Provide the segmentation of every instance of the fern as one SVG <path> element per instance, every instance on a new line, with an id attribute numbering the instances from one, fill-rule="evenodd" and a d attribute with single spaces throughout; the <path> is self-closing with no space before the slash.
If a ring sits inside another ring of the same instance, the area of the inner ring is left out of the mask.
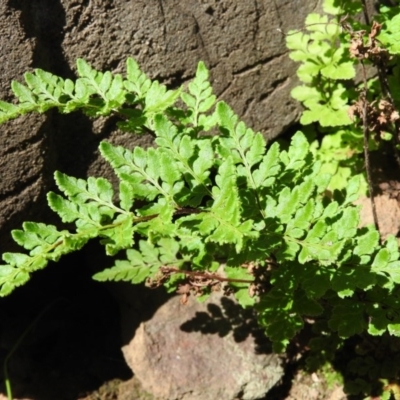
<path id="1" fill-rule="evenodd" d="M 126 251 L 127 260 L 117 260 L 114 267 L 105 270 L 93 276 L 95 280 L 102 281 L 127 281 L 135 284 L 143 282 L 147 280 L 155 279 L 159 269 L 166 265 L 173 265 L 179 268 L 190 262 L 189 257 L 181 258 L 177 255 L 181 249 L 178 242 L 170 238 L 163 238 L 158 242 L 157 246 L 143 240 L 139 242 L 139 250 L 130 249 Z"/>
<path id="2" fill-rule="evenodd" d="M 305 22 L 308 33 L 289 31 L 286 42 L 287 48 L 291 51 L 289 55 L 291 59 L 302 63 L 297 72 L 298 77 L 304 84 L 293 89 L 291 93 L 292 97 L 303 103 L 306 108 L 301 117 L 301 122 L 304 126 L 317 121 L 322 127 L 348 125 L 352 123 L 348 113 L 350 98 L 342 82 L 355 77 L 355 62 L 350 59 L 348 52 L 348 45 L 338 40 L 341 34 L 341 29 L 338 18 L 329 19 L 326 15 L 322 16 L 318 14 L 309 14 Z"/>
<path id="3" fill-rule="evenodd" d="M 137 64 L 131 57 L 127 61 L 127 78 L 123 79 L 119 73 L 114 75 L 107 71 L 103 73 L 97 71 L 82 59 L 77 59 L 77 70 L 79 78 L 74 82 L 69 79 L 65 80 L 40 69 L 35 69 L 33 73 L 27 72 L 24 77 L 26 85 L 16 81 L 12 81 L 12 89 L 18 100 L 17 104 L 0 101 L 0 123 L 30 112 L 37 112 L 42 113 L 55 107 L 62 113 L 69 113 L 80 110 L 90 117 L 106 116 L 113 114 L 118 114 L 126 120 L 119 123 L 120 128 L 133 132 L 141 132 L 143 127 L 152 128 L 152 119 L 157 113 L 161 113 L 173 105 L 180 94 L 180 90 L 170 90 L 156 81 L 149 80 L 139 69 Z"/>
<path id="4" fill-rule="evenodd" d="M 400 54 L 400 48 L 399 44 L 400 36 L 400 18 L 398 14 L 391 17 L 393 18 L 387 18 L 383 19 L 385 23 L 385 28 L 379 36 L 379 40 L 384 44 L 391 54 L 396 55 Z M 396 7 L 397 12 L 399 11 L 399 7 Z M 394 10 L 390 10 L 392 14 Z"/>
<path id="5" fill-rule="evenodd" d="M 48 203 L 63 221 L 76 226 L 72 232 L 40 223 L 26 222 L 21 230 L 13 230 L 13 239 L 25 249 L 26 253 L 5 253 L 0 268 L 0 295 L 5 296 L 29 280 L 30 275 L 63 255 L 80 249 L 91 239 L 98 237 L 108 255 L 117 255 L 115 265 L 93 276 L 98 280 L 121 280 L 134 283 L 165 284 L 171 291 L 185 284 L 196 295 L 206 295 L 213 285 L 229 285 L 243 306 L 255 306 L 260 322 L 273 342 L 275 350 L 281 351 L 309 317 L 325 318 L 326 325 L 343 338 L 365 331 L 380 335 L 386 331 L 398 335 L 397 322 L 378 313 L 382 307 L 394 314 L 400 311 L 396 286 L 400 282 L 399 255 L 394 237 L 381 246 L 375 228 L 358 229 L 358 209 L 351 203 L 358 197 L 360 177 L 351 178 L 341 196 L 325 197 L 331 176 L 323 171 L 323 162 L 315 160 L 313 148 L 302 132 L 296 132 L 288 149 L 281 149 L 278 143 L 267 144 L 263 136 L 247 127 L 225 102 L 217 102 L 208 79 L 208 71 L 203 63 L 199 63 L 195 78 L 186 86 L 172 91 L 148 79 L 133 60 L 127 60 L 127 77 L 95 71 L 82 60 L 78 61 L 79 78 L 73 82 L 38 71 L 26 76 L 27 86 L 12 84 L 21 104 L 3 107 L 3 120 L 31 111 L 42 112 L 54 106 L 62 112 L 80 110 L 92 116 L 114 113 L 124 118 L 123 126 L 137 132 L 150 128 L 155 136 L 155 148 L 129 150 L 106 142 L 100 144 L 101 155 L 108 161 L 119 179 L 118 193 L 114 193 L 111 183 L 103 178 L 77 179 L 56 171 L 55 178 L 60 193 L 48 193 Z M 219 131 L 217 135 L 206 134 L 212 128 Z M 360 302 L 360 293 L 370 302 Z M 328 34 L 316 29 L 315 34 Z"/>
<path id="6" fill-rule="evenodd" d="M 288 32 L 286 40 L 290 58 L 300 63 L 297 74 L 302 84 L 294 88 L 291 93 L 292 97 L 303 103 L 305 109 L 300 118 L 301 125 L 314 125 L 309 131 L 314 129 L 318 135 L 332 135 L 332 138 L 324 138 L 319 151 L 314 144 L 316 157 L 324 162 L 327 170 L 335 174 L 330 189 L 344 189 L 345 179 L 359 171 L 360 158 L 358 154 L 362 154 L 362 107 L 357 109 L 364 101 L 360 93 L 366 91 L 365 100 L 368 104 L 368 128 L 370 132 L 369 149 L 374 150 L 380 147 L 382 141 L 391 141 L 397 147 L 398 115 L 397 109 L 399 105 L 398 74 L 399 76 L 398 57 L 399 6 L 381 7 L 380 14 L 374 18 L 382 25 L 375 25 L 371 28 L 358 22 L 356 16 L 362 9 L 363 3 L 357 0 L 351 1 L 323 0 L 323 10 L 330 15 L 309 14 L 305 22 L 306 33 L 299 31 Z M 373 78 L 361 84 L 357 82 L 367 77 L 365 71 L 356 78 L 355 72 L 361 56 L 362 65 L 372 64 L 381 69 L 380 80 Z M 340 155 L 347 151 L 351 153 L 351 159 L 344 163 Z M 328 147 L 330 151 L 330 162 L 325 153 Z M 360 193 L 367 193 L 364 188 Z"/>
<path id="7" fill-rule="evenodd" d="M 208 111 L 213 107 L 216 101 L 216 97 L 212 92 L 212 88 L 208 80 L 208 72 L 203 62 L 198 63 L 197 73 L 194 80 L 188 84 L 188 92 L 182 92 L 182 99 L 188 109 L 188 117 L 183 122 L 191 124 L 195 127 L 203 128 L 206 131 L 215 125 L 214 120 L 205 114 Z"/>

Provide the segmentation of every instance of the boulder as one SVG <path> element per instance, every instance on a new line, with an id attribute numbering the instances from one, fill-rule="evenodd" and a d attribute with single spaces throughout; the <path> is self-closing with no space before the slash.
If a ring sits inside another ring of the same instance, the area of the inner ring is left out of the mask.
<path id="1" fill-rule="evenodd" d="M 282 359 L 279 355 L 272 353 L 270 344 L 258 326 L 251 310 L 244 310 L 233 298 L 224 296 L 219 293 L 214 293 L 206 302 L 201 303 L 190 297 L 188 304 L 182 304 L 178 297 L 172 297 L 156 311 L 152 318 L 140 324 L 130 342 L 122 348 L 126 361 L 140 381 L 144 389 L 160 400 L 213 400 L 217 399 L 232 400 L 254 400 L 264 398 L 266 393 L 282 378 L 284 371 Z M 123 331 L 132 324 L 128 314 L 124 313 Z"/>

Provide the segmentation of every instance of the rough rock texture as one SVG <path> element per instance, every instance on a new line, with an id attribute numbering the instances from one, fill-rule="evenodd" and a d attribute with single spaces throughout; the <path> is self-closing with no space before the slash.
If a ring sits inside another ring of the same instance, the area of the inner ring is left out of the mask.
<path id="1" fill-rule="evenodd" d="M 382 237 L 384 239 L 389 235 L 397 236 L 400 230 L 400 209 L 398 200 L 394 198 L 390 198 L 386 193 L 382 195 L 378 195 L 374 197 L 379 225 L 379 230 Z M 365 226 L 370 224 L 374 224 L 371 201 L 369 197 L 364 196 L 354 203 L 361 206 L 360 219 L 360 225 Z"/>
<path id="2" fill-rule="evenodd" d="M 272 354 L 268 342 L 262 334 L 249 311 L 244 310 L 230 298 L 214 293 L 207 303 L 199 303 L 192 298 L 187 305 L 182 305 L 178 297 L 174 297 L 158 309 L 151 320 L 142 323 L 136 331 L 135 335 L 129 344 L 123 347 L 123 352 L 128 364 L 142 383 L 144 389 L 158 398 L 167 400 L 194 400 L 237 399 L 250 400 L 263 398 L 268 390 L 283 376 L 282 362 L 278 355 Z"/>
<path id="3" fill-rule="evenodd" d="M 229 102 L 236 112 L 253 128 L 261 131 L 268 137 L 274 137 L 291 124 L 298 116 L 299 107 L 288 95 L 294 83 L 295 64 L 288 59 L 283 36 L 276 29 L 286 30 L 302 26 L 305 16 L 317 6 L 318 0 L 294 0 L 290 1 L 262 0 L 243 1 L 239 0 L 132 0 L 2 0 L 0 4 L 0 99 L 11 100 L 10 83 L 13 79 L 21 80 L 24 71 L 38 67 L 66 77 L 74 78 L 76 57 L 83 57 L 100 70 L 123 71 L 126 57 L 133 56 L 150 76 L 175 87 L 193 76 L 197 62 L 203 59 L 211 70 L 212 81 L 219 97 Z M 42 116 L 28 116 L 2 126 L 0 140 L 0 251 L 10 250 L 9 229 L 19 227 L 23 220 L 44 220 L 51 222 L 52 215 L 46 207 L 45 193 L 53 187 L 53 172 L 57 169 L 69 174 L 81 177 L 103 174 L 110 175 L 109 169 L 99 158 L 97 148 L 100 140 L 105 139 L 132 147 L 137 144 L 149 145 L 149 137 L 136 138 L 116 131 L 114 119 L 94 123 L 79 113 L 61 116 L 54 111 Z"/>

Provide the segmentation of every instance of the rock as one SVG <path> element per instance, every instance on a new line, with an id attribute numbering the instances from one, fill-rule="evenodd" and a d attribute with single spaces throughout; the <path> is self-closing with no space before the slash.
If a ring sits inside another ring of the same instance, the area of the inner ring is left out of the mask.
<path id="1" fill-rule="evenodd" d="M 0 100 L 13 101 L 10 86 L 12 80 L 23 81 L 23 73 L 34 68 L 40 68 L 71 79 L 76 77 L 76 57 L 84 58 L 97 69 L 124 72 L 126 57 L 133 56 L 148 75 L 175 87 L 193 78 L 198 61 L 203 60 L 211 72 L 211 79 L 217 96 L 229 103 L 237 114 L 253 129 L 262 131 L 267 138 L 274 138 L 298 118 L 301 106 L 290 97 L 290 90 L 296 83 L 295 73 L 297 66 L 287 55 L 284 35 L 276 31 L 280 27 L 283 32 L 303 26 L 306 15 L 314 10 L 318 0 L 297 0 L 295 8 L 292 3 L 267 0 L 257 2 L 204 0 L 137 1 L 115 0 L 94 1 L 44 0 L 0 0 Z M 151 137 L 123 134 L 115 128 L 115 118 L 96 126 L 91 119 L 79 113 L 61 115 L 56 112 L 50 112 L 43 115 L 29 115 L 3 125 L 0 140 L 0 239 L 2 252 L 11 250 L 10 229 L 20 228 L 23 221 L 32 220 L 58 224 L 59 219 L 47 208 L 46 193 L 54 188 L 53 174 L 56 169 L 83 179 L 89 175 L 113 177 L 111 169 L 98 153 L 99 142 L 104 139 L 128 147 L 151 145 Z"/>
<path id="2" fill-rule="evenodd" d="M 400 210 L 398 200 L 386 194 L 374 196 L 375 205 L 378 219 L 380 234 L 384 240 L 390 234 L 397 236 L 400 230 Z M 365 226 L 370 224 L 374 224 L 371 201 L 369 197 L 363 196 L 354 203 L 361 206 L 360 217 L 360 226 Z"/>
<path id="3" fill-rule="evenodd" d="M 183 306 L 178 297 L 174 297 L 160 307 L 151 319 L 141 323 L 130 343 L 123 347 L 125 359 L 146 391 L 163 400 L 202 400 L 231 399 L 254 400 L 263 398 L 268 390 L 274 386 L 283 375 L 283 368 L 280 356 L 272 353 L 269 343 L 257 325 L 251 310 L 244 310 L 231 298 L 214 293 L 208 301 L 201 303 L 192 298 Z"/>

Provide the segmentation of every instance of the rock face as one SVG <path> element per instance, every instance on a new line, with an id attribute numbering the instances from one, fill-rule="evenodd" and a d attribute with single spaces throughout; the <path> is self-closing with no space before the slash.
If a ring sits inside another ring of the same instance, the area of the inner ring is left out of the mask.
<path id="1" fill-rule="evenodd" d="M 238 0 L 134 0 L 73 0 L 2 0 L 0 4 L 0 99 L 11 101 L 10 81 L 14 79 L 21 81 L 23 73 L 34 68 L 40 68 L 66 77 L 75 78 L 75 58 L 82 57 L 100 70 L 123 71 L 126 58 L 132 55 L 150 76 L 174 87 L 191 78 L 199 60 L 204 60 L 211 72 L 211 77 L 217 96 L 227 101 L 233 108 L 253 129 L 260 130 L 269 138 L 275 137 L 296 120 L 299 110 L 298 104 L 290 99 L 289 92 L 294 83 L 295 64 L 288 59 L 284 36 L 276 30 L 302 27 L 305 16 L 316 8 L 318 0 L 295 0 L 288 2 L 269 0 L 244 1 Z M 9 229 L 20 227 L 23 220 L 52 222 L 52 214 L 47 208 L 45 194 L 54 187 L 53 173 L 57 168 L 68 174 L 84 178 L 90 175 L 110 175 L 110 170 L 100 158 L 97 149 L 100 140 L 104 139 L 131 147 L 150 143 L 150 138 L 139 138 L 117 132 L 114 120 L 95 123 L 78 113 L 73 115 L 59 115 L 54 111 L 45 115 L 28 116 L 1 126 L 0 140 L 0 252 L 10 250 Z"/>
<path id="2" fill-rule="evenodd" d="M 257 326 L 251 313 L 242 309 L 233 299 L 214 293 L 206 303 L 199 303 L 194 299 L 190 299 L 188 304 L 182 305 L 178 297 L 174 297 L 158 309 L 151 320 L 141 323 L 130 343 L 123 347 L 123 352 L 128 364 L 142 383 L 144 389 L 159 399 L 168 400 L 199 400 L 232 399 L 253 400 L 263 398 L 268 390 L 277 383 L 284 373 L 280 356 L 271 353 L 268 342 Z"/>
<path id="3" fill-rule="evenodd" d="M 382 237 L 385 241 L 388 235 L 392 235 L 397 236 L 400 230 L 400 209 L 398 200 L 394 198 L 391 198 L 386 194 L 374 196 L 376 210 L 379 223 L 379 230 Z M 361 206 L 360 217 L 360 226 L 366 226 L 374 223 L 371 201 L 369 197 L 363 196 L 354 203 Z"/>

